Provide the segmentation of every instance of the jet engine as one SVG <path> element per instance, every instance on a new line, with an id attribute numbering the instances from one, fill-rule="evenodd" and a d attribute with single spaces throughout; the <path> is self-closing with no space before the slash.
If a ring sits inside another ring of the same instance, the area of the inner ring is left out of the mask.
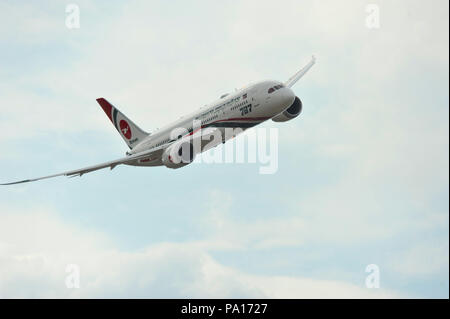
<path id="1" fill-rule="evenodd" d="M 186 140 L 175 143 L 167 148 L 164 152 L 162 156 L 162 161 L 165 166 L 169 168 L 173 168 L 173 169 L 182 167 L 187 165 L 193 162 L 196 154 L 195 155 L 194 146 L 191 140 Z"/>
<path id="2" fill-rule="evenodd" d="M 292 105 L 281 113 L 277 115 L 273 118 L 271 119 L 275 122 L 285 122 L 291 120 L 295 118 L 301 113 L 302 109 L 302 104 L 301 100 L 297 97 L 295 97 L 295 99 Z"/>

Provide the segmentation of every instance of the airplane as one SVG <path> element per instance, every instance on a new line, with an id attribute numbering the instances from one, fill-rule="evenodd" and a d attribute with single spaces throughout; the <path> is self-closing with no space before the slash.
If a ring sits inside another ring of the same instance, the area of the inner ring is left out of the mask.
<path id="1" fill-rule="evenodd" d="M 302 102 L 294 93 L 291 88 L 316 62 L 314 55 L 310 62 L 291 77 L 285 82 L 270 80 L 260 81 L 246 86 L 232 93 L 222 95 L 219 99 L 180 119 L 150 134 L 144 131 L 104 98 L 98 98 L 97 101 L 125 142 L 130 149 L 123 158 L 79 169 L 42 177 L 1 184 L 2 186 L 20 184 L 61 176 L 73 177 L 109 167 L 111 170 L 120 164 L 135 166 L 164 166 L 175 169 L 185 166 L 193 162 L 195 155 L 225 142 L 231 138 L 249 128 L 257 125 L 270 119 L 276 122 L 286 122 L 295 118 L 302 112 Z M 210 141 L 206 136 L 214 136 L 218 132 L 222 140 L 204 144 Z M 227 134 L 226 130 L 232 128 L 233 135 Z"/>

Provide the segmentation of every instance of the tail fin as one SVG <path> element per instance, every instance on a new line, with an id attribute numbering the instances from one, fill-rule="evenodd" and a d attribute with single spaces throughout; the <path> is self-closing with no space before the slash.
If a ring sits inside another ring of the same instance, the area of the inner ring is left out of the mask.
<path id="1" fill-rule="evenodd" d="M 105 99 L 103 98 L 98 98 L 97 101 L 100 105 L 113 124 L 117 130 L 129 147 L 131 149 L 146 137 L 149 135 L 149 134 L 142 130 L 122 113 Z"/>

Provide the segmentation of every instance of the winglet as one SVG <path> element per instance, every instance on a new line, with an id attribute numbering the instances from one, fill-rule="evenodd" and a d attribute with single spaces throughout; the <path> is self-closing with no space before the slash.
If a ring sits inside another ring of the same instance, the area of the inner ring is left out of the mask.
<path id="1" fill-rule="evenodd" d="M 313 55 L 310 62 L 304 67 L 292 76 L 289 80 L 285 82 L 285 85 L 288 87 L 292 87 L 305 73 L 315 64 L 316 60 L 315 56 Z"/>

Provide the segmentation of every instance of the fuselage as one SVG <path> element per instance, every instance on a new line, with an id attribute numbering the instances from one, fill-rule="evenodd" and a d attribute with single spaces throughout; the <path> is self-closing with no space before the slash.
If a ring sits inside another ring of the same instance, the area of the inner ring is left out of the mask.
<path id="1" fill-rule="evenodd" d="M 293 103 L 295 99 L 295 95 L 291 89 L 284 86 L 281 82 L 268 80 L 255 83 L 247 86 L 232 93 L 224 95 L 219 99 L 202 107 L 198 110 L 183 117 L 156 131 L 151 134 L 126 154 L 130 155 L 134 154 L 170 143 L 187 135 L 191 135 L 199 129 L 212 128 L 224 129 L 225 128 L 240 128 L 244 130 L 259 124 L 281 113 Z M 159 156 L 134 164 L 141 166 L 154 166 L 163 165 Z M 174 133 L 178 131 L 181 133 Z"/>
<path id="2" fill-rule="evenodd" d="M 103 97 L 98 97 L 97 101 L 130 150 L 125 157 L 102 163 L 78 169 L 41 177 L 0 184 L 2 186 L 26 183 L 61 176 L 79 176 L 108 167 L 112 169 L 119 165 L 148 166 L 158 166 L 163 165 L 168 168 L 175 169 L 183 167 L 193 162 L 197 154 L 204 152 L 233 138 L 247 129 L 270 119 L 276 122 L 285 122 L 294 119 L 301 113 L 302 103 L 299 97 L 295 96 L 291 88 L 315 63 L 314 56 L 309 63 L 283 83 L 278 81 L 261 81 L 247 86 L 232 93 L 223 95 L 217 100 L 189 114 L 150 134 L 140 128 L 135 123 Z"/>

